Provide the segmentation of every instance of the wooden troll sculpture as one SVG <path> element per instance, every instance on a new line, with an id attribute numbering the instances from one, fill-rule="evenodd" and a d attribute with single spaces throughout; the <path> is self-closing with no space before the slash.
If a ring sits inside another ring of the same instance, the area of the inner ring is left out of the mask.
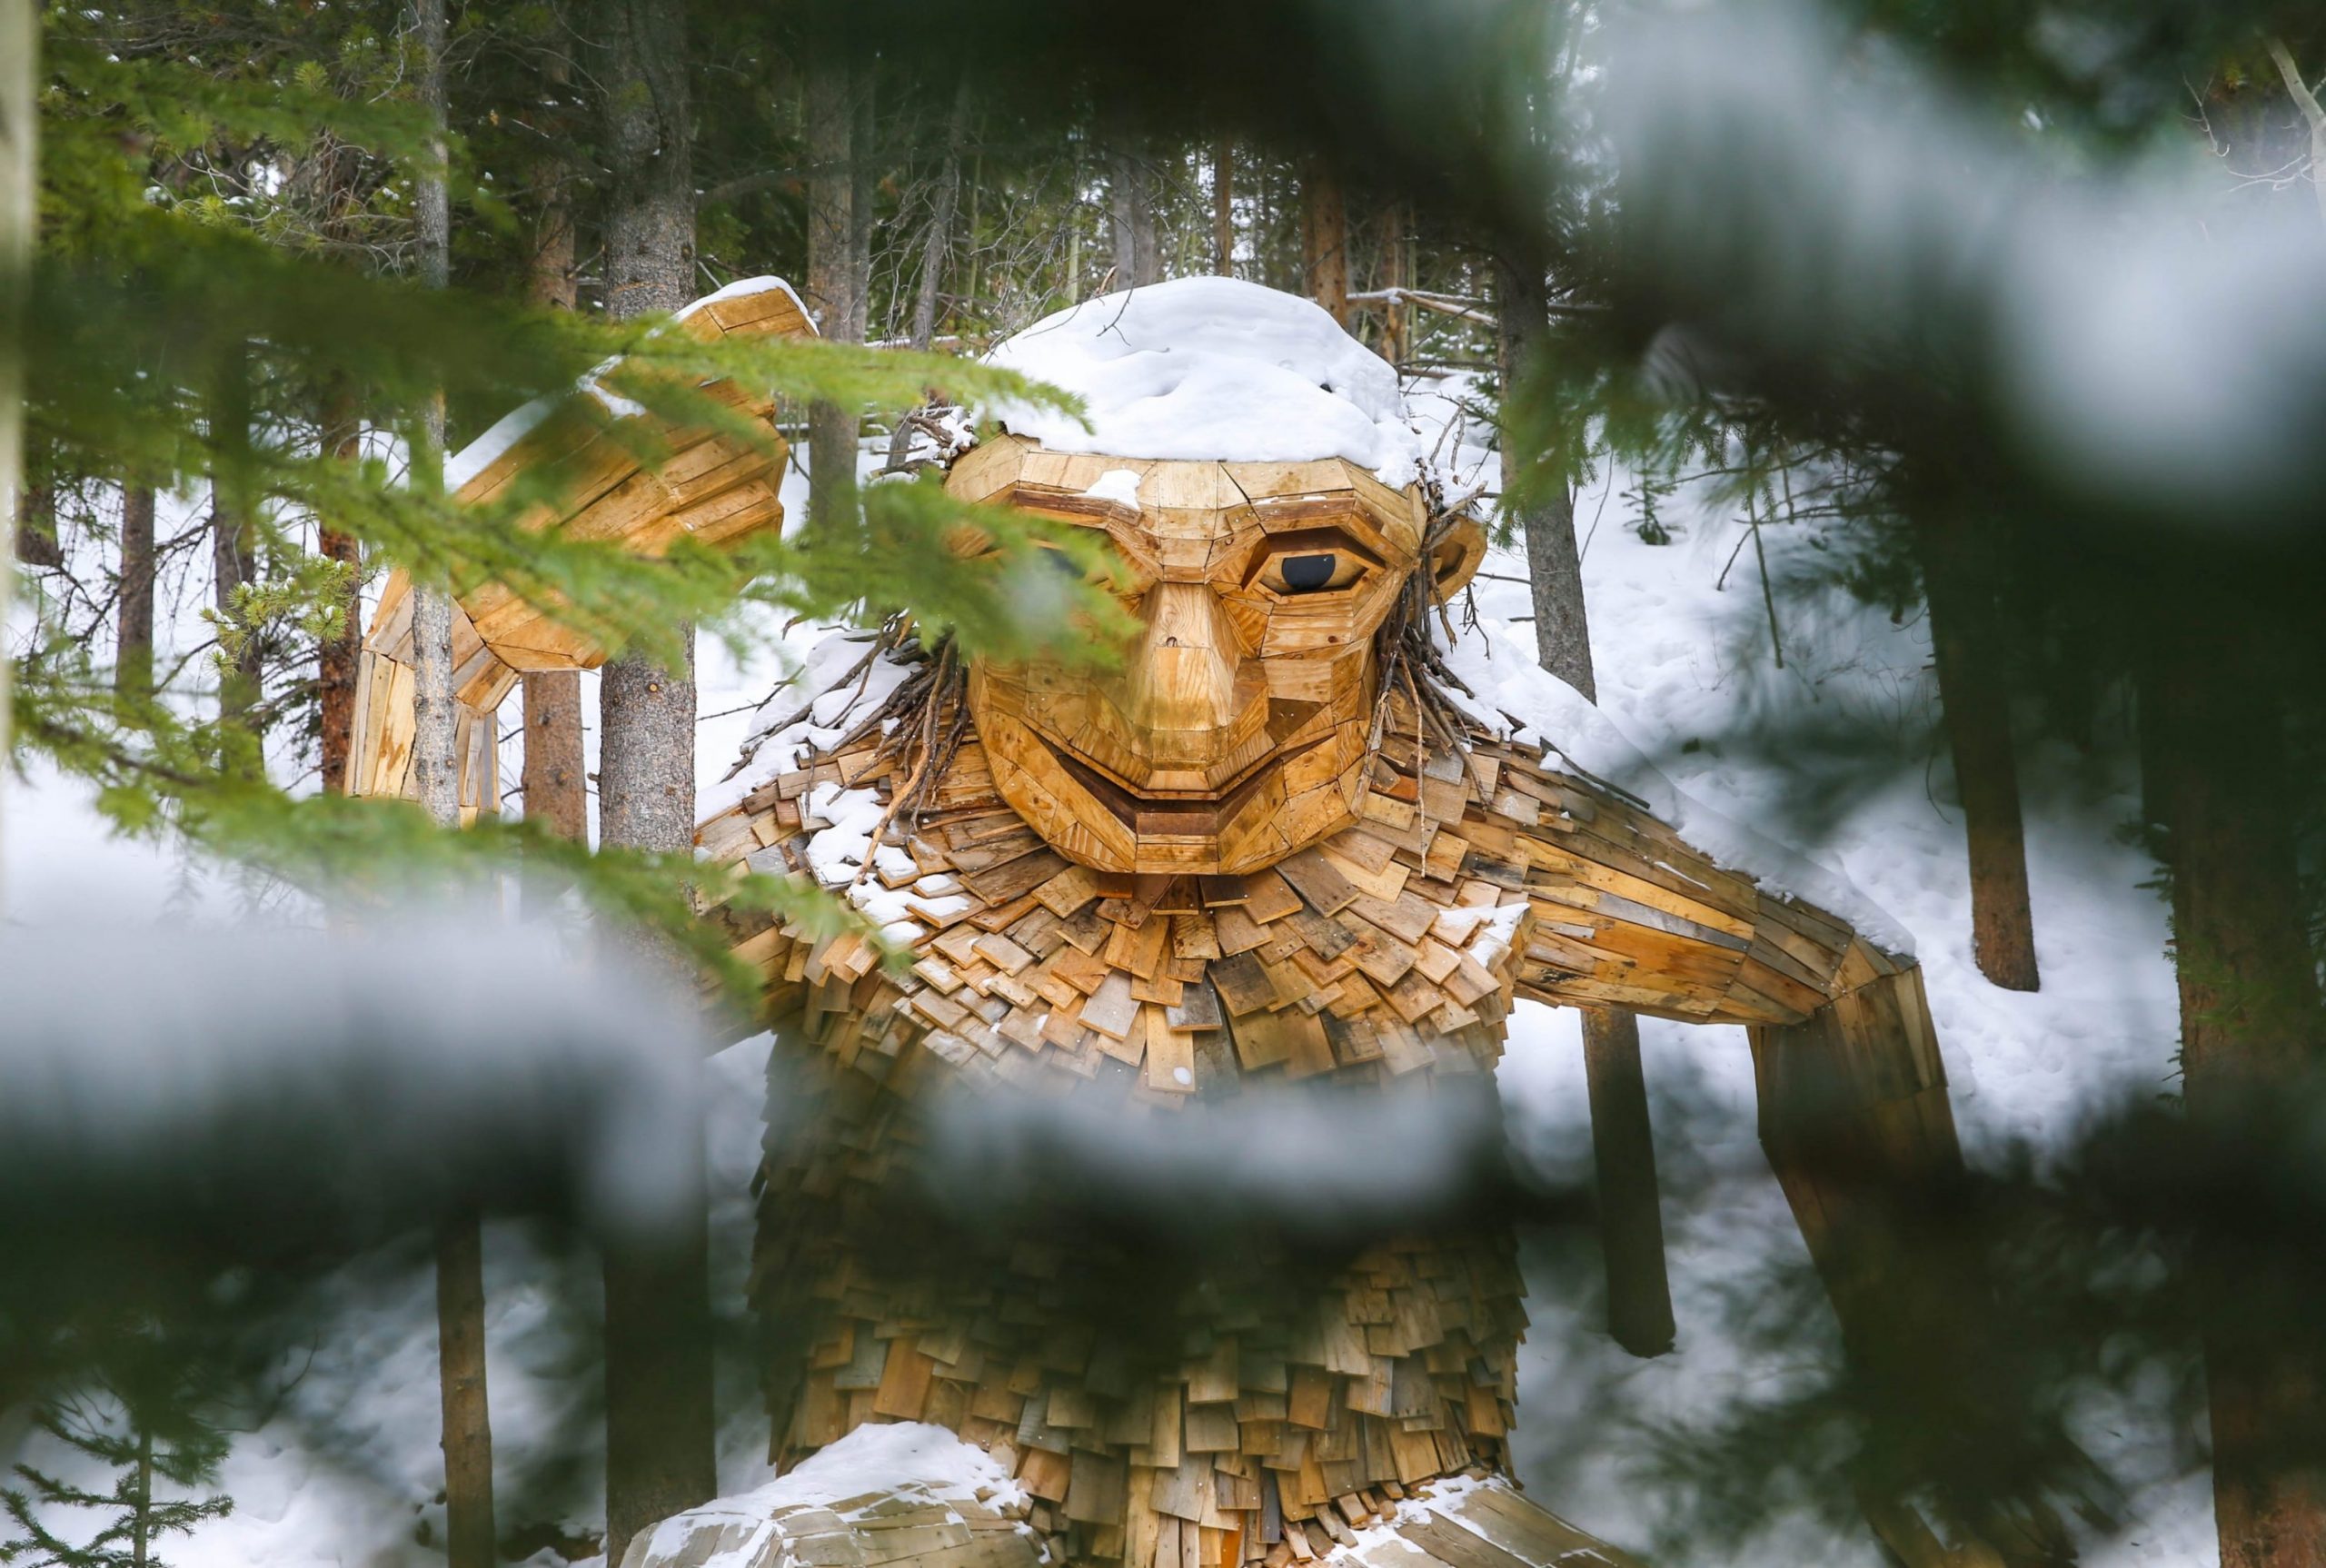
<path id="1" fill-rule="evenodd" d="M 1959 1163 L 1939 1052 L 1917 969 L 1841 918 L 1693 849 L 1635 798 L 1585 772 L 1462 690 L 1438 608 L 1479 566 L 1486 542 L 1475 521 L 1435 511 L 1430 486 L 1329 450 L 1293 461 L 1059 450 L 1023 432 L 993 437 L 951 461 L 949 491 L 1104 534 L 1141 636 L 1110 672 L 988 665 L 883 640 L 790 735 L 786 764 L 699 830 L 703 854 L 843 887 L 916 956 L 902 974 L 854 935 L 817 942 L 722 908 L 737 953 L 762 970 L 779 1067 L 754 1273 L 778 1463 L 788 1468 L 869 1423 L 927 1422 L 991 1454 L 1023 1489 L 1014 1534 L 962 1500 L 891 1533 L 810 1508 L 768 1562 L 860 1563 L 1018 1553 L 1143 1568 L 1276 1568 L 1341 1551 L 1382 1567 L 1429 1560 L 1472 1568 L 1621 1559 L 1519 1497 L 1507 1481 L 1523 1295 L 1506 1219 L 1383 1229 L 1335 1252 L 1251 1226 L 1215 1248 L 1153 1248 L 1146 1233 L 1073 1217 L 991 1238 L 925 1221 L 949 1104 L 1077 1106 L 1165 1140 L 1212 1107 L 1273 1092 L 1348 1107 L 1386 1097 L 1486 1096 L 1517 1001 L 1607 1007 L 1750 1029 L 1767 1152 L 1846 1320 L 1854 1310 L 1847 1237 L 1870 1204 Z M 1191 279 L 1083 307 L 1131 345 L 1154 319 L 1257 317 L 1345 340 L 1321 311 L 1247 284 Z M 741 1528 L 724 1503 L 639 1536 L 632 1563 L 698 1560 Z M 1878 1524 L 1907 1561 L 1944 1561 L 1920 1519 L 1891 1508 Z M 728 1533 L 688 1547 L 685 1522 Z"/>

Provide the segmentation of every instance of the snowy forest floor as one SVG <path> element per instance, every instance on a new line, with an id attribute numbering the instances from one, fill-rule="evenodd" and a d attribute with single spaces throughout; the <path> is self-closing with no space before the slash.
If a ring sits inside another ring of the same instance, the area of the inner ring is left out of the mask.
<path id="1" fill-rule="evenodd" d="M 1923 962 L 1965 1146 L 1975 1162 L 2060 1138 L 2111 1096 L 2171 1091 L 2176 1016 L 2162 905 L 2144 884 L 2155 867 L 2113 831 L 2134 815 L 2134 779 L 2119 735 L 2087 754 L 2063 744 L 2023 757 L 2034 917 L 2044 989 L 2026 997 L 1994 989 L 1972 967 L 1964 842 L 1937 724 L 1926 630 L 1828 590 L 1779 595 L 1785 667 L 1778 670 L 1750 550 L 1716 583 L 1739 541 L 1734 521 L 1679 516 L 1673 543 L 1646 545 L 1612 478 L 1582 497 L 1577 514 L 1603 707 L 1685 792 L 1836 865 L 1913 933 Z M 1534 1326 L 1521 1369 L 1521 1478 L 1546 1504 L 1620 1543 L 1648 1544 L 1667 1503 L 1649 1480 L 1660 1425 L 1709 1417 L 1789 1375 L 1749 1343 L 1735 1295 L 1769 1259 L 1799 1258 L 1799 1236 L 1755 1144 L 1751 1067 L 1742 1031 L 1647 1023 L 1642 1034 L 1667 1194 L 1665 1218 L 1679 1328 L 1679 1348 L 1654 1363 L 1627 1358 L 1601 1330 L 1595 1253 L 1536 1244 L 1526 1252 Z M 327 1330 L 278 1409 L 237 1442 L 221 1480 L 236 1510 L 165 1553 L 180 1568 L 442 1561 L 439 1455 L 431 1284 L 418 1252 L 338 1276 Z M 576 1526 L 595 1510 L 586 1355 L 572 1325 L 591 1316 L 589 1272 L 549 1260 L 516 1227 L 493 1227 L 488 1265 L 492 1415 L 504 1497 L 518 1496 L 528 1457 L 564 1445 L 574 1474 L 544 1487 Z M 5 791 L 6 916 L 18 924 L 247 917 L 251 890 L 232 874 L 108 839 L 84 799 L 38 775 Z M 2093 1563 L 2212 1563 L 2209 1489 L 2188 1458 L 2200 1434 L 2132 1424 L 2123 1411 L 2092 1410 L 2089 1439 L 2151 1473 L 2121 1539 L 2092 1553 Z M 1591 1156 L 1575 1016 L 1523 1005 L 1500 1075 L 1515 1146 L 1561 1173 L 1587 1173 Z M 713 1139 L 721 1305 L 739 1312 L 765 1038 L 728 1050 L 713 1065 L 723 1090 Z M 1879 1555 L 1862 1529 L 1838 1539 L 1804 1522 L 1774 1538 L 1734 1543 L 1733 1563 L 1875 1564 Z M 722 1485 L 731 1492 L 765 1481 L 765 1423 L 737 1365 L 727 1384 Z M 756 700 L 773 681 L 772 666 L 741 669 L 706 640 L 701 701 L 709 715 Z M 1498 554 L 1475 590 L 1479 614 L 1516 620 L 1528 611 L 1524 559 Z M 1768 530 L 1769 569 L 1782 584 L 1831 562 L 1808 526 Z M 731 759 L 748 713 L 705 722 L 699 752 L 706 793 Z M 1813 748 L 1844 729 L 1858 745 L 1846 759 Z M 327 1456 L 305 1434 L 327 1428 L 345 1445 Z"/>

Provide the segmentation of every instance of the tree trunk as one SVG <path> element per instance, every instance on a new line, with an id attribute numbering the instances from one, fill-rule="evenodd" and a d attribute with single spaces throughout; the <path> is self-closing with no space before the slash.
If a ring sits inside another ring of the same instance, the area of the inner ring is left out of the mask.
<path id="1" fill-rule="evenodd" d="M 573 310 L 578 303 L 575 214 L 566 179 L 568 168 L 561 160 L 545 160 L 537 177 L 538 196 L 527 270 L 525 296 L 528 303 L 544 308 Z M 544 95 L 558 104 L 552 124 L 567 124 L 570 71 L 562 55 L 552 55 L 544 66 Z"/>
<path id="2" fill-rule="evenodd" d="M 35 220 L 38 13 L 33 0 L 0 0 L 0 625 L 7 624 L 14 578 L 13 541 L 24 468 L 24 372 L 19 356 Z M 10 754 L 8 660 L 0 660 L 0 755 Z"/>
<path id="3" fill-rule="evenodd" d="M 970 84 L 966 77 L 959 87 L 948 127 L 945 155 L 932 195 L 930 216 L 924 233 L 921 264 L 909 337 L 910 347 L 918 352 L 928 352 L 934 341 L 942 279 L 957 209 L 960 177 L 960 159 L 970 105 Z M 903 470 L 912 444 L 912 427 L 900 417 L 891 434 L 887 468 L 893 471 Z"/>
<path id="4" fill-rule="evenodd" d="M 125 697 L 152 695 L 154 675 L 154 626 L 156 572 L 154 526 L 154 492 L 150 486 L 132 482 L 124 486 L 121 531 L 115 670 L 115 692 Z"/>
<path id="5" fill-rule="evenodd" d="M 15 548 L 17 563 L 27 568 L 56 568 L 64 565 L 64 556 L 58 533 L 55 488 L 46 483 L 23 486 L 15 528 Z"/>
<path id="6" fill-rule="evenodd" d="M 1234 147 L 1231 139 L 1220 136 L 1214 144 L 1211 161 L 1213 209 L 1213 271 L 1216 275 L 1232 278 L 1235 274 L 1235 232 L 1233 200 Z"/>
<path id="7" fill-rule="evenodd" d="M 606 1255 L 607 1559 L 617 1564 L 636 1532 L 716 1494 L 717 1481 L 705 1197 L 699 1195 L 669 1245 L 645 1254 L 616 1247 Z M 684 10 L 649 0 L 602 0 L 600 31 L 606 55 L 601 74 L 612 176 L 606 219 L 610 314 L 624 316 L 682 307 L 691 291 L 694 263 L 694 196 L 689 154 L 691 132 Z M 693 841 L 696 708 L 691 627 L 681 627 L 680 660 L 667 671 L 634 657 L 607 662 L 601 679 L 600 840 L 604 846 L 684 853 Z M 684 968 L 672 954 L 657 950 L 643 956 L 661 967 Z M 848 320 L 846 303 L 827 320 Z"/>
<path id="8" fill-rule="evenodd" d="M 448 1568 L 493 1568 L 496 1553 L 479 1216 L 471 1214 L 444 1220 L 436 1245 L 442 1447 L 444 1455 Z M 458 826 L 460 776 L 452 653 L 453 602 L 449 590 L 413 584 L 414 727 L 411 766 L 420 806 L 440 828 Z M 417 220 L 422 283 L 439 291 L 450 285 L 450 193 L 442 169 L 448 154 L 444 66 L 447 30 L 445 0 L 417 0 L 421 101 L 430 119 L 430 153 L 437 170 L 419 183 Z M 423 403 L 411 460 L 413 488 L 431 498 L 442 495 L 445 431 L 445 399 L 438 389 Z"/>
<path id="9" fill-rule="evenodd" d="M 1345 328 L 1349 320 L 1349 283 L 1347 231 L 1345 203 L 1338 176 L 1320 161 L 1312 161 L 1303 182 L 1302 223 L 1304 271 L 1309 295 Z"/>
<path id="10" fill-rule="evenodd" d="M 451 645 L 453 606 L 449 590 L 413 584 L 414 730 L 411 769 L 421 808 L 440 826 L 456 826 L 459 817 L 459 770 Z M 443 58 L 446 38 L 445 0 L 417 0 L 421 52 L 421 99 L 430 117 L 430 154 L 440 166 L 447 155 Z M 450 216 L 447 184 L 441 173 L 419 181 L 416 214 L 422 283 L 442 290 L 449 284 Z M 425 399 L 411 458 L 413 488 L 432 497 L 442 491 L 446 407 L 440 391 Z"/>
<path id="11" fill-rule="evenodd" d="M 607 1557 L 617 1561 L 637 1531 L 713 1496 L 717 1491 L 711 1317 L 708 1295 L 707 1196 L 700 1192 L 659 1247 L 610 1252 L 605 1258 L 608 1505 Z M 601 840 L 607 845 L 677 852 L 691 848 L 694 833 L 693 734 L 696 705 L 690 660 L 669 675 L 632 659 L 608 662 L 601 676 Z M 639 954 L 646 963 L 684 968 L 683 960 L 651 946 Z"/>
<path id="12" fill-rule="evenodd" d="M 1108 155 L 1109 236 L 1112 253 L 1113 287 L 1118 290 L 1134 286 L 1137 271 L 1136 211 L 1143 200 L 1137 163 L 1128 151 L 1118 148 Z"/>
<path id="13" fill-rule="evenodd" d="M 473 1214 L 448 1219 L 439 1231 L 436 1246 L 436 1286 L 441 1401 L 447 1502 L 447 1568 L 494 1568 L 496 1562 L 492 1474 L 492 1445 L 488 1406 L 481 1223 Z"/>
<path id="14" fill-rule="evenodd" d="M 150 1525 L 152 1508 L 152 1481 L 154 1471 L 153 1440 L 150 1424 L 140 1416 L 133 1416 L 136 1420 L 138 1447 L 136 1463 L 133 1512 L 132 1568 L 146 1568 L 150 1559 Z"/>
<path id="15" fill-rule="evenodd" d="M 588 839 L 588 810 L 581 678 L 577 670 L 531 672 L 523 677 L 524 740 L 522 783 L 523 809 L 526 820 L 542 822 L 551 832 L 577 842 Z"/>
<path id="16" fill-rule="evenodd" d="M 522 802 L 525 819 L 539 822 L 561 838 L 586 843 L 589 820 L 581 674 L 576 670 L 528 671 L 522 676 L 523 719 Z M 573 310 L 577 304 L 574 213 L 559 169 L 552 169 L 542 183 L 526 285 L 527 302 L 545 309 Z M 545 70 L 549 94 L 562 102 L 569 86 L 569 73 L 562 59 L 553 59 Z"/>
<path id="17" fill-rule="evenodd" d="M 943 273 L 949 248 L 960 184 L 960 164 L 971 104 L 970 84 L 966 77 L 959 88 L 948 128 L 946 152 L 932 200 L 932 210 L 923 244 L 922 264 L 910 330 L 910 346 L 917 351 L 928 351 L 934 340 Z"/>
<path id="18" fill-rule="evenodd" d="M 850 183 L 849 244 L 850 320 L 847 341 L 860 343 L 868 342 L 870 286 L 870 244 L 874 211 L 876 130 L 874 74 L 869 65 L 860 64 L 851 74 L 851 123 L 849 176 Z"/>
<path id="19" fill-rule="evenodd" d="M 807 303 L 815 314 L 823 337 L 850 342 L 855 320 L 853 249 L 855 188 L 851 154 L 854 126 L 848 65 L 840 57 L 808 62 L 804 113 L 810 174 L 807 192 Z M 853 521 L 858 416 L 834 404 L 819 402 L 810 409 L 810 526 L 826 530 Z"/>
<path id="20" fill-rule="evenodd" d="M 318 640 L 318 681 L 322 789 L 328 793 L 343 792 L 352 747 L 357 677 L 363 636 L 360 591 L 352 581 L 340 606 L 343 618 L 337 631 Z M 360 456 L 360 428 L 353 398 L 343 386 L 327 397 L 321 423 L 323 446 L 327 454 L 351 463 Z M 320 554 L 357 572 L 363 554 L 358 539 L 323 525 L 317 533 Z M 146 541 L 151 547 L 150 501 Z"/>
<path id="21" fill-rule="evenodd" d="M 1660 1196 L 1635 1017 L 1617 1010 L 1587 1010 L 1584 1019 L 1585 1059 L 1611 1336 L 1635 1355 L 1654 1356 L 1672 1348 L 1675 1332 L 1660 1216 Z M 1562 485 L 1556 495 L 1521 510 L 1540 665 L 1595 704 L 1596 690 L 1575 526 L 1572 491 Z M 1497 264 L 1498 355 L 1506 401 L 1527 353 L 1539 347 L 1547 331 L 1547 303 L 1538 275 L 1505 261 Z M 1500 451 L 1503 494 L 1512 496 L 1524 457 L 1506 421 Z"/>
<path id="22" fill-rule="evenodd" d="M 1976 523 L 1923 521 L 1915 540 L 1923 573 L 1941 701 L 1966 825 L 1971 880 L 1973 953 L 1978 968 L 1991 982 L 2004 988 L 2033 992 L 2040 986 L 2030 907 L 2023 821 L 2002 652 L 2003 624 L 1992 603 L 1993 575 L 1987 568 Z"/>
<path id="23" fill-rule="evenodd" d="M 1402 202 L 1393 202 L 1383 207 L 1379 220 L 1377 243 L 1380 254 L 1380 286 L 1393 294 L 1384 311 L 1379 352 L 1393 367 L 1401 365 L 1408 356 L 1408 307 L 1397 293 L 1413 283 L 1407 273 L 1407 252 L 1405 237 L 1409 227 L 1408 210 Z"/>
<path id="24" fill-rule="evenodd" d="M 2293 813 L 2299 789 L 2289 769 L 2272 661 L 2239 604 L 2175 605 L 2184 624 L 2210 629 L 2176 639 L 2143 670 L 2141 722 L 2154 734 L 2143 759 L 2167 775 L 2149 796 L 2167 810 L 2186 1100 L 2192 1123 L 2226 1143 L 2316 1074 L 2320 1053 L 2319 997 L 2298 878 Z M 2284 1259 L 2242 1237 L 2235 1215 L 2200 1240 L 2192 1260 L 2204 1325 L 2218 1539 L 2223 1568 L 2315 1568 L 2326 1548 L 2326 1486 L 2315 1466 L 2315 1407 L 2326 1385 L 2314 1353 L 2314 1303 L 2288 1300 Z"/>

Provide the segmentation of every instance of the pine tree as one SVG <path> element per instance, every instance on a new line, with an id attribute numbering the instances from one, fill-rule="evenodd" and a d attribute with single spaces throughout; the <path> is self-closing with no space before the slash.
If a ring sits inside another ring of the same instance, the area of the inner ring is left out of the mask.
<path id="1" fill-rule="evenodd" d="M 168 1568 L 155 1550 L 158 1542 L 232 1513 L 233 1500 L 224 1495 L 157 1496 L 157 1483 L 201 1493 L 214 1485 L 229 1446 L 226 1436 L 204 1419 L 187 1376 L 149 1354 L 136 1374 L 108 1378 L 88 1396 L 49 1403 L 35 1414 L 38 1426 L 72 1451 L 117 1472 L 110 1491 L 94 1491 L 24 1464 L 15 1467 L 22 1486 L 0 1489 L 0 1503 L 17 1535 L 0 1541 L 0 1563 L 27 1568 Z M 55 1520 L 64 1509 L 99 1514 L 94 1532 L 80 1539 Z M 150 1353 L 159 1348 L 151 1335 L 131 1335 L 124 1343 L 134 1349 Z"/>

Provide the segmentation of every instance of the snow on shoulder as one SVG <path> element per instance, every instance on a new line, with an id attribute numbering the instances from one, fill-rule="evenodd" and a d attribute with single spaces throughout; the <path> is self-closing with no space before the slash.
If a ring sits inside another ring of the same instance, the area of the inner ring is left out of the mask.
<path id="1" fill-rule="evenodd" d="M 1417 478 L 1422 446 L 1404 410 L 1396 370 L 1357 342 L 1321 308 L 1306 299 L 1238 280 L 1207 276 L 1184 278 L 1093 299 L 1039 321 L 996 347 L 990 362 L 1078 394 L 1086 402 L 1089 429 L 1069 414 L 1013 403 L 989 410 L 1012 431 L 1054 451 L 1151 459 L 1284 462 L 1340 457 L 1372 471 L 1384 482 L 1401 489 Z"/>
<path id="2" fill-rule="evenodd" d="M 621 1560 L 621 1568 L 796 1568 L 805 1564 L 876 1561 L 857 1533 L 902 1513 L 914 1514 L 913 1556 L 937 1552 L 959 1568 L 1035 1568 L 1042 1554 L 1025 1516 L 1028 1496 L 992 1456 L 939 1426 L 916 1422 L 860 1425 L 767 1486 L 700 1505 L 638 1533 Z M 834 1553 L 831 1536 L 858 1537 L 853 1549 Z M 941 1510 L 941 1520 L 929 1523 L 929 1510 Z"/>

